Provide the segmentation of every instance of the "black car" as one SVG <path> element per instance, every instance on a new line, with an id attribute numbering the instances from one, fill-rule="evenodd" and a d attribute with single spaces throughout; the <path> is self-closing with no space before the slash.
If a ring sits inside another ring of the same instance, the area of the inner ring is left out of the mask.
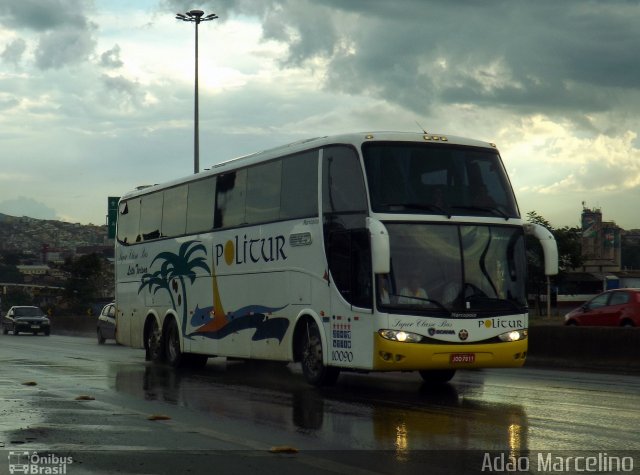
<path id="1" fill-rule="evenodd" d="M 35 306 L 12 306 L 2 320 L 3 332 L 6 335 L 9 331 L 13 331 L 13 335 L 17 335 L 21 332 L 33 333 L 35 335 L 41 332 L 46 335 L 50 335 L 50 320 L 40 308 Z"/>
<path id="2" fill-rule="evenodd" d="M 115 303 L 111 303 L 105 306 L 104 306 L 98 318 L 97 327 L 97 335 L 98 343 L 103 344 L 106 339 L 115 339 L 115 335 L 116 323 L 115 325 L 116 308 Z"/>

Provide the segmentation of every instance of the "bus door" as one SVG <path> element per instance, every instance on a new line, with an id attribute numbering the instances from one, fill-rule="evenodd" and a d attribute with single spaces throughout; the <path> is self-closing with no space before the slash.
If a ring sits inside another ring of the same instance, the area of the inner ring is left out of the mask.
<path id="1" fill-rule="evenodd" d="M 325 249 L 331 282 L 331 309 L 330 318 L 324 322 L 329 364 L 365 368 L 371 365 L 370 353 L 372 348 L 372 282 L 370 240 L 366 224 L 368 204 L 360 158 L 354 148 L 346 146 L 332 146 L 322 149 L 322 206 Z"/>
<path id="2" fill-rule="evenodd" d="M 372 319 L 372 303 L 373 299 L 369 233 L 367 229 L 356 229 L 348 231 L 332 233 L 329 238 L 328 247 L 328 258 L 332 281 L 331 302 L 331 320 L 325 327 L 330 341 L 329 356 L 330 361 L 335 364 L 343 363 L 365 365 L 369 360 L 367 355 L 370 348 Z"/>

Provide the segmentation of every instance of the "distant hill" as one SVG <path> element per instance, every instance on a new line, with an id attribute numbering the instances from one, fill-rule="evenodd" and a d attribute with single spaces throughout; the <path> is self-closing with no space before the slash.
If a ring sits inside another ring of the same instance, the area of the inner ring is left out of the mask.
<path id="1" fill-rule="evenodd" d="M 26 217 L 16 217 L 0 213 L 0 251 L 18 251 L 36 255 L 40 255 L 44 244 L 48 246 L 49 250 L 70 253 L 74 253 L 80 247 L 110 245 L 113 241 L 107 239 L 107 226 L 86 225 L 53 220 L 43 220 Z"/>

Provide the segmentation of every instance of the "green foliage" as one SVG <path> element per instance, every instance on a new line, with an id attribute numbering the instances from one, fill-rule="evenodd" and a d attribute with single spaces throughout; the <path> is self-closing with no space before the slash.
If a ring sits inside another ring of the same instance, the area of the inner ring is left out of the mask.
<path id="1" fill-rule="evenodd" d="M 550 223 L 549 221 L 548 221 L 536 212 L 535 211 L 531 211 L 527 213 L 527 220 L 529 223 L 538 224 L 543 226 L 552 232 L 553 232 L 553 228 Z"/>
<path id="2" fill-rule="evenodd" d="M 0 282 L 7 283 L 18 283 L 16 284 L 24 283 L 24 276 L 20 273 L 15 265 L 0 264 Z"/>
<path id="3" fill-rule="evenodd" d="M 0 282 L 7 283 L 15 283 L 19 284 L 24 283 L 24 277 L 18 270 L 17 265 L 20 264 L 20 260 L 22 256 L 21 253 L 18 253 L 10 251 L 5 251 L 0 254 Z"/>
<path id="4" fill-rule="evenodd" d="M 3 295 L 3 310 L 8 310 L 9 306 L 24 305 L 33 305 L 33 299 L 30 294 L 21 288 L 17 287 L 8 287 L 6 295 Z"/>
<path id="5" fill-rule="evenodd" d="M 566 226 L 552 231 L 557 242 L 559 255 L 559 269 L 565 272 L 573 268 L 577 268 L 583 265 L 582 250 L 582 229 L 578 227 L 568 227 Z"/>
<path id="6" fill-rule="evenodd" d="M 68 259 L 62 268 L 68 273 L 69 277 L 65 285 L 64 298 L 69 304 L 72 310 L 77 313 L 84 313 L 88 307 L 90 303 L 100 298 L 100 291 L 105 270 L 105 261 L 95 253 L 74 259 Z"/>
<path id="7" fill-rule="evenodd" d="M 547 228 L 554 236 L 558 248 L 559 262 L 559 277 L 573 268 L 579 267 L 583 264 L 582 253 L 582 230 L 578 227 L 571 227 L 565 226 L 556 230 L 550 222 L 536 212 L 532 211 L 527 214 L 527 222 L 541 225 Z M 543 261 L 542 250 L 535 238 L 528 239 L 527 246 L 529 257 L 529 264 L 544 277 Z"/>
<path id="8" fill-rule="evenodd" d="M 23 257 L 23 253 L 14 252 L 9 252 L 11 251 L 3 253 L 2 259 L 5 265 L 16 266 L 21 263 L 20 262 L 21 258 Z"/>
<path id="9" fill-rule="evenodd" d="M 566 226 L 558 229 L 553 228 L 550 222 L 534 211 L 527 213 L 528 222 L 545 226 L 554 236 L 558 250 L 559 270 L 558 275 L 552 278 L 556 287 L 563 284 L 567 274 L 570 270 L 581 266 L 583 262 L 582 255 L 582 230 L 578 227 L 570 227 Z M 539 242 L 533 236 L 528 236 L 526 241 L 528 264 L 528 283 L 529 293 L 536 295 L 536 307 L 541 308 L 540 295 L 546 294 L 547 277 L 544 273 L 544 261 L 543 252 Z"/>

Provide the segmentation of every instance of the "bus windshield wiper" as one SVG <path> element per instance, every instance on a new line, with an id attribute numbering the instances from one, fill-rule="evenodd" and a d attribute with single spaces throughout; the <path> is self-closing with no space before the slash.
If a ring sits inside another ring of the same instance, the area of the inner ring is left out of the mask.
<path id="1" fill-rule="evenodd" d="M 458 209 L 473 210 L 490 212 L 495 215 L 502 217 L 506 220 L 509 220 L 510 216 L 503 211 L 497 207 L 487 206 L 465 205 L 455 205 L 451 208 Z"/>
<path id="2" fill-rule="evenodd" d="M 441 214 L 445 215 L 450 219 L 452 215 L 451 212 L 435 204 L 425 203 L 383 203 L 378 206 L 390 208 L 391 207 L 401 207 L 405 209 L 416 209 L 422 211 L 435 211 Z"/>
<path id="3" fill-rule="evenodd" d="M 433 304 L 433 305 L 446 312 L 449 317 L 452 313 L 441 303 L 438 301 L 433 299 L 410 296 L 399 294 L 390 294 L 390 297 L 394 297 L 397 299 L 416 300 Z M 420 309 L 424 309 L 422 305 L 407 303 L 408 304 L 403 303 L 399 304 L 396 301 L 395 305 L 401 305 L 406 306 L 419 307 Z"/>
<path id="4" fill-rule="evenodd" d="M 473 295 L 465 298 L 466 301 L 471 303 L 488 304 L 492 304 L 490 308 L 496 308 L 496 304 L 506 304 L 517 312 L 520 313 L 525 313 L 527 310 L 523 310 L 523 306 L 519 305 L 515 302 L 511 300 L 507 299 L 497 298 L 477 295 Z"/>

